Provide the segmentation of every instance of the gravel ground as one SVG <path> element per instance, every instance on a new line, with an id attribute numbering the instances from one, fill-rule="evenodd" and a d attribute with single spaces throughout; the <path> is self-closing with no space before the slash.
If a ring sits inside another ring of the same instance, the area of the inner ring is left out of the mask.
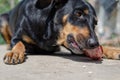
<path id="1" fill-rule="evenodd" d="M 74 56 L 70 54 L 64 53 L 53 55 L 30 55 L 26 56 L 28 57 L 25 63 L 17 65 L 7 65 L 3 63 L 3 57 L 6 52 L 7 52 L 6 47 L 5 45 L 0 45 L 0 80 L 120 80 L 120 61 L 118 60 L 109 60 L 105 59 L 101 62 L 97 61 L 93 61 L 86 57 L 80 56 Z M 64 48 L 63 50 L 66 52 L 66 51 Z"/>

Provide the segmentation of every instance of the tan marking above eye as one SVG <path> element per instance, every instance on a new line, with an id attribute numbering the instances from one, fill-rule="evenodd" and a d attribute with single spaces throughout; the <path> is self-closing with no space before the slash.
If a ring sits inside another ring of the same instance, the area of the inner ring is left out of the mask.
<path id="1" fill-rule="evenodd" d="M 85 14 L 89 14 L 89 10 L 87 9 L 85 9 L 84 12 Z"/>

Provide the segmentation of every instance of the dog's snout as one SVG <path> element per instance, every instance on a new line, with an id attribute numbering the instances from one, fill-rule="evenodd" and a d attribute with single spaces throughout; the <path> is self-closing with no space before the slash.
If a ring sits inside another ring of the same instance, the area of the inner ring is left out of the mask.
<path id="1" fill-rule="evenodd" d="M 89 40 L 88 38 L 87 44 L 89 48 L 94 48 L 99 46 L 98 40 L 97 42 L 95 39 L 91 38 Z"/>

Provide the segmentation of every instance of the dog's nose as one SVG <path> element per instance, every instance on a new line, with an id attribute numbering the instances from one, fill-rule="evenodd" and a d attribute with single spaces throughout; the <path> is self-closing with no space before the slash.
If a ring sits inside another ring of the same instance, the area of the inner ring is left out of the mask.
<path id="1" fill-rule="evenodd" d="M 99 46 L 99 45 L 98 41 L 92 38 L 91 38 L 89 39 L 88 39 L 87 43 L 89 48 L 95 48 Z"/>

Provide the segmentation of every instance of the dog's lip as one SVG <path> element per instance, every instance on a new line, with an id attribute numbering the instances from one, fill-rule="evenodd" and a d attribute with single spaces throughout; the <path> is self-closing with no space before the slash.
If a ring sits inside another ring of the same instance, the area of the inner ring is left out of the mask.
<path id="1" fill-rule="evenodd" d="M 72 36 L 68 39 L 67 40 L 68 44 L 74 48 L 78 50 L 82 50 L 82 49 L 75 40 L 73 36 Z"/>

